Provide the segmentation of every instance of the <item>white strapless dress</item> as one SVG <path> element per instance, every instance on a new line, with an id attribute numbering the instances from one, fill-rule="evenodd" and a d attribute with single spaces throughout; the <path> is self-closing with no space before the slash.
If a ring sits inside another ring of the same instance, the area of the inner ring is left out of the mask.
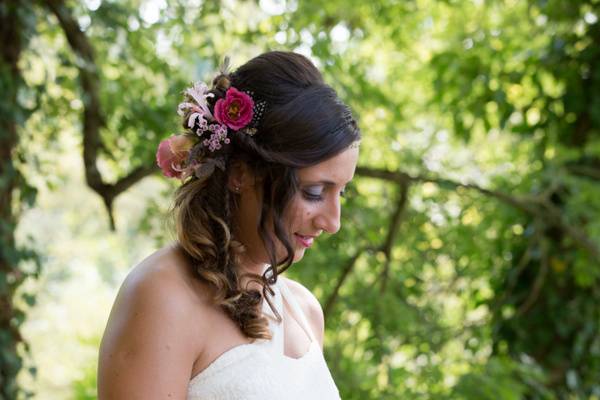
<path id="1" fill-rule="evenodd" d="M 284 355 L 283 322 L 279 323 L 267 303 L 263 301 L 262 311 L 267 315 L 272 336 L 271 340 L 257 339 L 252 343 L 235 346 L 222 354 L 189 382 L 187 400 L 273 400 L 278 399 L 293 400 L 297 399 L 308 400 L 339 400 L 340 396 L 319 346 L 303 312 L 283 279 L 279 279 L 273 287 L 275 294 L 272 301 L 278 312 L 283 316 L 283 300 L 289 305 L 299 323 L 311 339 L 309 351 L 300 358 L 294 358 Z"/>

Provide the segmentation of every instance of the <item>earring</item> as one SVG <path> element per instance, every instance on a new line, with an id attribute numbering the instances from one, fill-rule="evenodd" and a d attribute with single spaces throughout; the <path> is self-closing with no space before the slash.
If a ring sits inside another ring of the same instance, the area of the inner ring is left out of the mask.
<path id="1" fill-rule="evenodd" d="M 235 186 L 234 189 L 235 192 L 238 193 L 240 192 L 240 186 Z"/>

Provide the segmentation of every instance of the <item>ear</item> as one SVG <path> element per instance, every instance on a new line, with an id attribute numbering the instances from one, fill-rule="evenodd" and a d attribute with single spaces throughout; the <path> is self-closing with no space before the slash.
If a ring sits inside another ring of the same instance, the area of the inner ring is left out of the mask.
<path id="1" fill-rule="evenodd" d="M 229 168 L 228 183 L 228 189 L 235 193 L 240 193 L 246 189 L 254 186 L 255 182 L 255 177 L 253 173 L 245 162 L 241 161 L 236 161 L 231 164 Z"/>

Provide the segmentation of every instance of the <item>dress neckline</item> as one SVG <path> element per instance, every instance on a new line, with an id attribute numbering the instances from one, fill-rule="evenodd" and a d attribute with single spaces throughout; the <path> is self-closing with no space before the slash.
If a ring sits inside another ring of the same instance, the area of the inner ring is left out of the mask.
<path id="1" fill-rule="evenodd" d="M 293 357 L 289 356 L 284 353 L 284 321 L 278 322 L 267 302 L 263 300 L 262 311 L 268 317 L 269 323 L 269 327 L 272 333 L 272 340 L 258 339 L 250 343 L 244 343 L 236 345 L 226 350 L 218 356 L 206 367 L 201 371 L 192 377 L 189 382 L 189 386 L 208 378 L 229 365 L 233 362 L 237 362 L 248 357 L 256 351 L 261 350 L 266 351 L 273 356 L 291 363 L 298 363 L 308 359 L 315 350 L 319 348 L 318 343 L 314 337 L 305 316 L 293 295 L 281 277 L 280 277 L 273 286 L 274 290 L 273 302 L 278 312 L 283 316 L 283 301 L 285 300 L 297 315 L 296 319 L 300 318 L 299 324 L 309 337 L 310 343 L 308 350 L 299 357 Z"/>

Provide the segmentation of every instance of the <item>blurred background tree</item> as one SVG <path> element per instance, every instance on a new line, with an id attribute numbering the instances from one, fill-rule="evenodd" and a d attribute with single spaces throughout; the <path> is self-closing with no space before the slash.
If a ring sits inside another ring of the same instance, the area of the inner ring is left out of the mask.
<path id="1" fill-rule="evenodd" d="M 341 232 L 320 242 L 289 274 L 311 288 L 323 305 L 326 316 L 326 356 L 343 399 L 600 399 L 600 266 L 600 24 L 600 1 L 518 0 L 300 1 L 87 0 L 82 2 L 54 0 L 22 1 L 1 0 L 0 5 L 2 44 L 1 85 L 1 197 L 2 228 L 0 264 L 0 385 L 2 398 L 95 398 L 96 350 L 112 300 L 126 272 L 154 249 L 174 239 L 162 222 L 175 184 L 162 179 L 153 161 L 157 142 L 180 129 L 175 111 L 182 90 L 193 80 L 210 80 L 224 55 L 231 55 L 233 68 L 261 52 L 273 49 L 293 50 L 309 56 L 358 117 L 364 136 L 356 178 L 345 200 Z"/>

